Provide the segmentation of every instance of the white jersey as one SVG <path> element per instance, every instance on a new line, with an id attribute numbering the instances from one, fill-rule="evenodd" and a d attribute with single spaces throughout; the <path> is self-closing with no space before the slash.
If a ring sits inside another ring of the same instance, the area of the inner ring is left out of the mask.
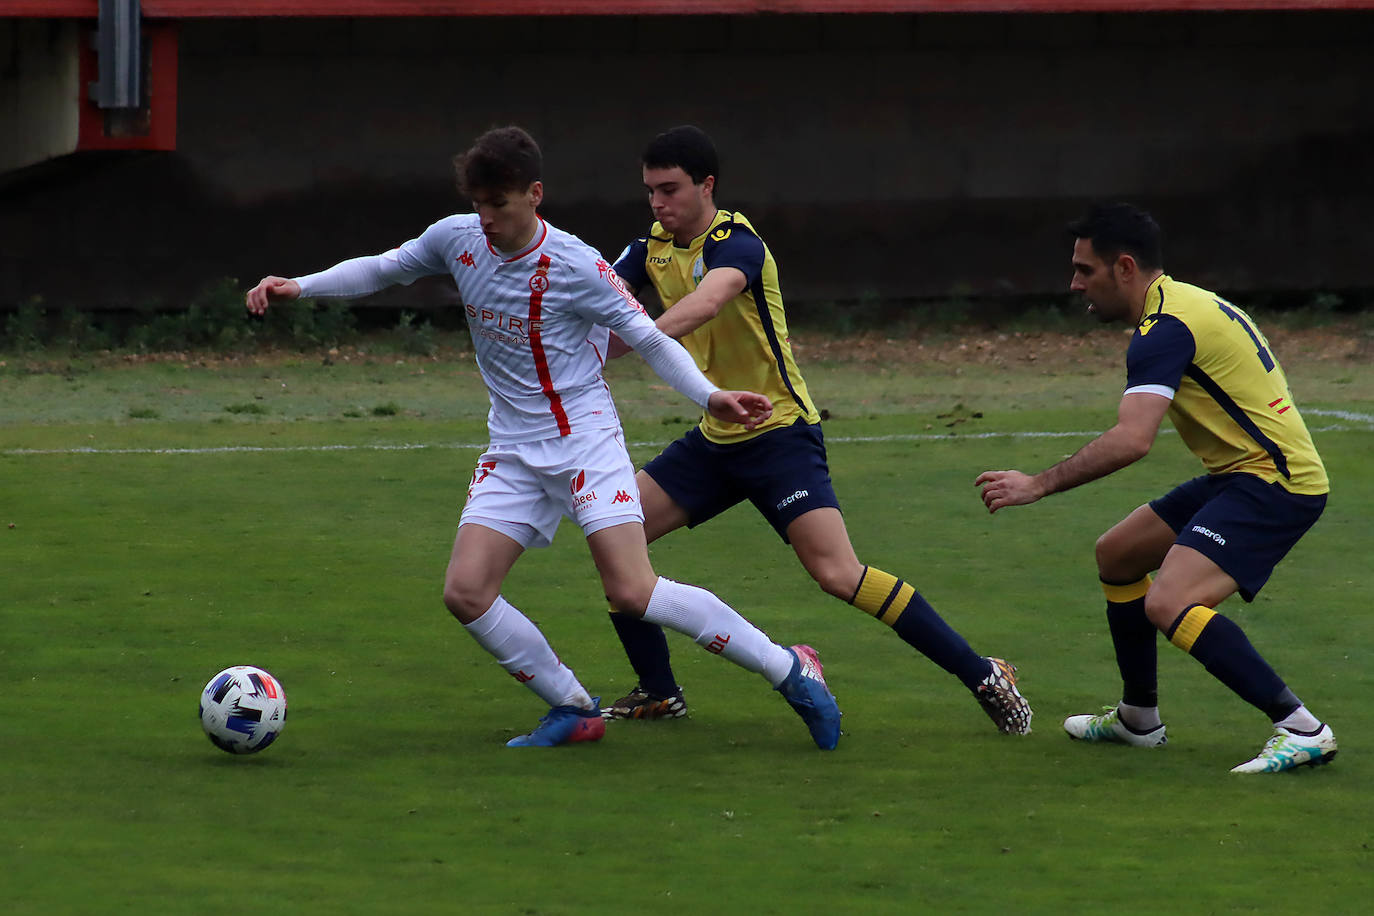
<path id="1" fill-rule="evenodd" d="M 602 373 L 611 329 L 638 351 L 663 378 L 702 407 L 716 389 L 697 369 L 682 347 L 662 333 L 603 258 L 575 236 L 539 220 L 532 243 L 511 257 L 491 248 L 475 214 L 449 216 L 431 225 L 417 238 L 374 258 L 355 259 L 299 280 L 302 296 L 357 295 L 430 275 L 451 274 L 460 293 L 474 343 L 476 361 L 487 386 L 491 405 L 488 422 L 492 443 L 530 442 L 592 429 L 619 427 L 619 419 Z"/>

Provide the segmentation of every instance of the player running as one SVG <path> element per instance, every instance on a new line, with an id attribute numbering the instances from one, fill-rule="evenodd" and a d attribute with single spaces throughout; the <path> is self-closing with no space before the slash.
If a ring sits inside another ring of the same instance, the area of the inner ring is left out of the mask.
<path id="1" fill-rule="evenodd" d="M 1147 455 L 1165 413 L 1208 472 L 1135 510 L 1098 539 L 1095 551 L 1123 688 L 1121 703 L 1101 714 L 1070 716 L 1063 725 L 1073 739 L 1157 748 L 1167 742 L 1157 703 L 1156 631 L 1201 662 L 1210 674 L 1272 719 L 1274 734 L 1254 758 L 1233 768 L 1234 773 L 1272 772 L 1329 762 L 1338 750 L 1331 728 L 1315 718 L 1259 654 L 1236 623 L 1213 609 L 1237 590 L 1246 602 L 1253 601 L 1276 565 L 1323 513 L 1329 487 L 1324 467 L 1267 341 L 1244 312 L 1212 293 L 1172 279 L 1163 273 L 1159 227 L 1149 214 L 1125 204 L 1099 206 L 1069 228 L 1074 237 L 1072 289 L 1086 296 L 1090 311 L 1104 321 L 1123 321 L 1136 329 L 1126 353 L 1127 379 L 1116 425 L 1065 460 L 1033 476 L 1012 470 L 983 472 L 976 480 L 988 511 L 1025 504 L 1108 475 Z"/>
<path id="2" fill-rule="evenodd" d="M 979 656 L 909 583 L 857 560 L 829 476 L 820 419 L 791 350 L 776 265 L 770 252 L 742 214 L 718 209 L 713 196 L 720 167 L 712 141 L 698 128 L 683 125 L 657 136 L 644 152 L 642 176 L 656 221 L 647 236 L 632 243 L 615 263 L 616 272 L 636 291 L 652 284 L 666 308 L 656 322 L 661 331 L 680 340 L 714 384 L 761 391 L 773 399 L 773 416 L 748 428 L 724 423 L 708 412 L 699 425 L 655 457 L 637 475 L 650 542 L 685 525 L 693 528 L 747 499 L 767 519 L 823 590 L 874 616 L 967 687 L 1003 733 L 1029 733 L 1032 711 L 1016 687 L 1015 668 L 1000 659 Z M 653 719 L 685 716 L 687 703 L 672 671 L 666 638 L 651 619 L 613 612 L 611 617 L 639 681 L 635 689 L 605 710 L 607 717 Z"/>
<path id="3" fill-rule="evenodd" d="M 476 464 L 445 577 L 443 601 L 473 637 L 504 669 L 552 707 L 532 732 L 507 742 L 511 746 L 550 746 L 602 738 L 604 725 L 598 698 L 591 696 L 533 623 L 499 594 L 505 578 L 526 548 L 547 546 L 564 515 L 582 527 L 606 594 L 618 612 L 678 630 L 705 648 L 765 677 L 803 719 L 820 749 L 834 749 L 840 735 L 839 712 L 815 652 L 808 645 L 783 648 L 706 590 L 657 576 L 648 558 L 640 501 L 616 409 L 601 374 L 611 330 L 640 350 L 656 373 L 722 423 L 754 427 L 768 419 L 772 407 L 766 395 L 719 389 L 697 370 L 686 350 L 658 329 L 602 258 L 577 238 L 548 224 L 536 212 L 543 199 L 541 150 L 525 131 L 509 126 L 483 134 L 456 163 L 460 190 L 473 201 L 475 214 L 450 216 L 429 226 L 422 235 L 385 254 L 348 260 L 319 273 L 294 279 L 268 276 L 247 294 L 248 309 L 260 316 L 271 300 L 326 296 L 358 296 L 430 275 L 452 274 L 465 307 L 478 365 L 490 395 L 489 445 Z"/>

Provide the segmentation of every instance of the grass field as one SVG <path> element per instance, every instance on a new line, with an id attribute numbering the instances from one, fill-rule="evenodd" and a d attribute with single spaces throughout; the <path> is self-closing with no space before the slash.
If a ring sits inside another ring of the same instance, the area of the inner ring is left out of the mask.
<path id="1" fill-rule="evenodd" d="M 760 519 L 743 509 L 652 548 L 658 570 L 712 588 L 779 640 L 817 645 L 847 718 L 839 750 L 817 753 L 800 722 L 762 680 L 671 637 L 693 715 L 677 723 L 612 723 L 603 743 L 542 752 L 502 747 L 544 712 L 537 698 L 512 683 L 443 610 L 438 591 L 465 485 L 483 435 L 484 395 L 469 358 L 422 360 L 357 353 L 234 360 L 186 355 L 149 360 L 0 357 L 0 880 L 7 913 L 564 913 L 1249 912 L 1288 907 L 1366 913 L 1374 886 L 1373 628 L 1364 573 L 1374 549 L 1374 383 L 1365 358 L 1302 342 L 1276 343 L 1334 481 L 1330 508 L 1254 604 L 1225 606 L 1310 707 L 1333 724 L 1343 748 L 1334 766 L 1271 777 L 1230 776 L 1268 737 L 1268 723 L 1179 652 L 1161 643 L 1162 704 L 1172 743 L 1160 752 L 1073 744 L 1058 722 L 1115 700 L 1118 683 L 1091 557 L 1094 537 L 1130 509 L 1198 470 L 1175 436 L 1162 435 L 1151 457 L 1109 480 L 989 518 L 971 481 L 985 467 L 1044 467 L 1113 421 L 1124 337 L 1100 332 L 1070 339 L 997 337 L 932 342 L 922 351 L 881 340 L 801 343 L 810 385 L 827 411 L 832 471 L 860 557 L 914 582 L 975 647 L 1018 663 L 1037 718 L 1028 738 L 1000 736 L 961 687 L 868 617 L 820 593 Z M 594 692 L 616 697 L 632 684 L 578 531 L 565 524 L 553 547 L 524 557 L 507 589 Z M 282 740 L 255 757 L 231 758 L 205 741 L 194 714 L 200 688 L 222 666 L 261 664 L 283 680 L 292 708 Z M 684 430 L 693 412 L 632 362 L 610 373 L 639 462 Z"/>

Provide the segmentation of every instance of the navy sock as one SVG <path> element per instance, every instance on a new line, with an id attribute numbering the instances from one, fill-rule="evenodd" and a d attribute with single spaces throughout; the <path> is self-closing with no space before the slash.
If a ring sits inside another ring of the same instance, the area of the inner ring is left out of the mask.
<path id="1" fill-rule="evenodd" d="M 1211 609 L 1195 604 L 1181 613 L 1171 626 L 1167 635 L 1172 643 L 1192 655 L 1214 676 L 1244 700 L 1270 716 L 1271 721 L 1280 721 L 1301 705 L 1294 694 L 1255 649 L 1237 624 Z"/>
<path id="2" fill-rule="evenodd" d="M 674 693 L 678 686 L 671 668 L 668 645 L 663 629 L 657 625 L 626 614 L 611 612 L 611 620 L 641 687 L 649 693 L 658 696 L 668 696 Z"/>
<path id="3" fill-rule="evenodd" d="M 850 603 L 887 624 L 905 641 L 944 670 L 954 675 L 972 691 L 991 673 L 988 661 L 973 651 L 965 639 L 945 622 L 913 586 L 881 570 L 866 566 L 855 594 Z"/>
<path id="4" fill-rule="evenodd" d="M 1158 706 L 1157 671 L 1157 629 L 1145 615 L 1144 603 L 1151 581 L 1147 575 L 1137 582 L 1124 585 L 1116 585 L 1103 581 L 1102 586 L 1107 599 L 1106 614 L 1123 683 L 1122 701 L 1130 706 L 1153 707 Z"/>

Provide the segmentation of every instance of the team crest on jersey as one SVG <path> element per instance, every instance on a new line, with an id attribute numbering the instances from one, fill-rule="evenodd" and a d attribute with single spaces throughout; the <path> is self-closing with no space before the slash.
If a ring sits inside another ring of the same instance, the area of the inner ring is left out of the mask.
<path id="1" fill-rule="evenodd" d="M 548 257 L 540 258 L 540 260 L 535 272 L 530 278 L 529 283 L 529 287 L 533 293 L 540 294 L 545 292 L 549 289 L 550 283 L 548 276 L 549 262 Z"/>
<path id="2" fill-rule="evenodd" d="M 704 257 L 698 256 L 693 263 L 692 268 L 692 278 L 694 285 L 699 285 L 705 274 Z"/>

